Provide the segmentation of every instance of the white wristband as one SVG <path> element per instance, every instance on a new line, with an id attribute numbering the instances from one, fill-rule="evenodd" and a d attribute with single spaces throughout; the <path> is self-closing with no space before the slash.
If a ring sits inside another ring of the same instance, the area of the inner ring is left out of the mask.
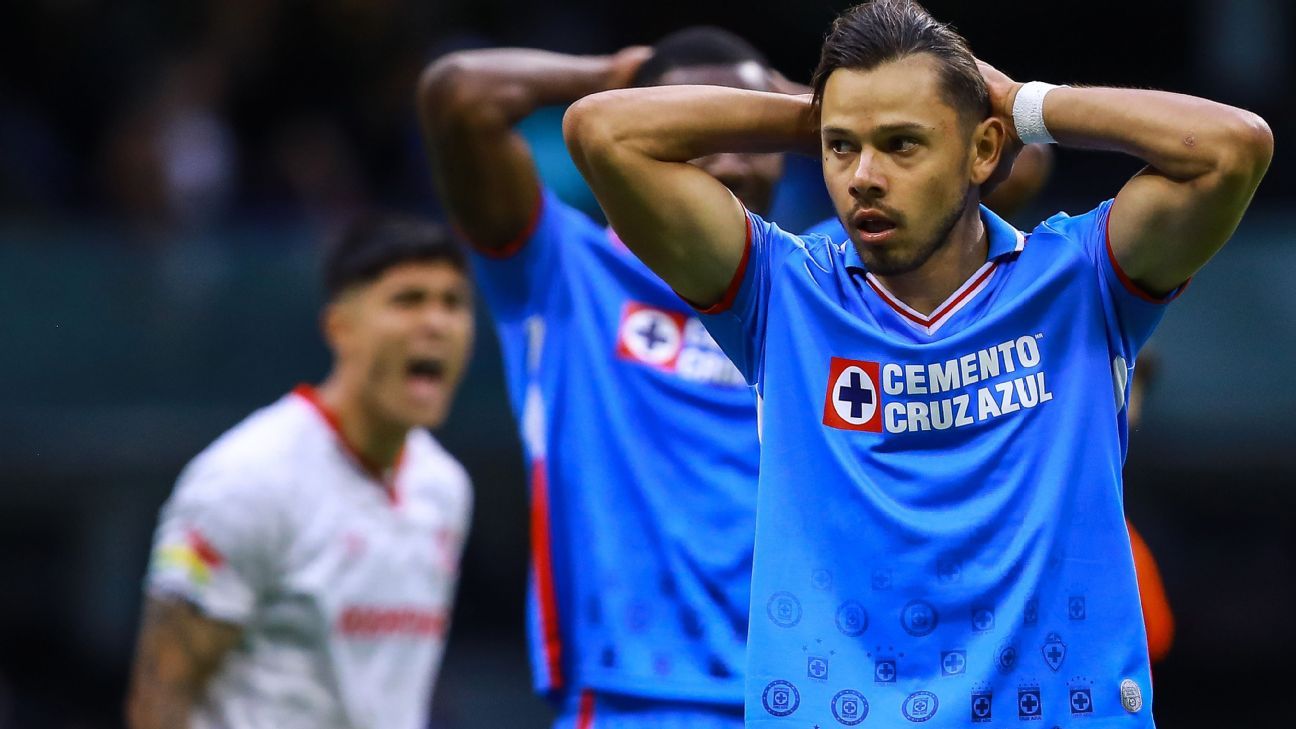
<path id="1" fill-rule="evenodd" d="M 1055 144 L 1056 141 L 1049 132 L 1045 124 L 1043 114 L 1043 105 L 1045 97 L 1048 93 L 1059 86 L 1037 81 L 1023 83 L 1014 100 L 1012 112 L 1014 125 L 1021 140 L 1024 144 L 1040 143 Z"/>

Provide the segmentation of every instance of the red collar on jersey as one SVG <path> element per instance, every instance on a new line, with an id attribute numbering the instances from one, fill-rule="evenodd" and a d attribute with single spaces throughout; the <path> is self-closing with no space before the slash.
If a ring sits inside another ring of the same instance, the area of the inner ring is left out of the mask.
<path id="1" fill-rule="evenodd" d="M 399 493 L 397 489 L 397 478 L 405 459 L 405 449 L 404 444 L 397 456 L 388 478 L 384 480 L 382 468 L 359 452 L 347 439 L 342 429 L 338 416 L 324 403 L 317 390 L 309 384 L 300 384 L 293 390 L 293 394 L 301 398 L 311 405 L 333 432 L 337 440 L 349 457 L 371 478 L 385 489 L 393 505 L 399 504 Z"/>

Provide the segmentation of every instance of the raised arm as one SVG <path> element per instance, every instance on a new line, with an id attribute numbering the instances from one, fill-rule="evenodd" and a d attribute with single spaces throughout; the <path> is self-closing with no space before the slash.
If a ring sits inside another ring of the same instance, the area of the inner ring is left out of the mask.
<path id="1" fill-rule="evenodd" d="M 421 76 L 417 101 L 422 130 L 437 184 L 455 223 L 474 244 L 489 249 L 500 248 L 517 239 L 524 232 L 539 203 L 540 182 L 529 148 L 513 126 L 540 106 L 568 103 L 590 93 L 625 86 L 651 50 L 634 46 L 611 56 L 571 56 L 530 49 L 492 49 L 455 52 L 430 65 Z"/>
<path id="2" fill-rule="evenodd" d="M 1115 258 L 1125 275 L 1150 295 L 1165 295 L 1187 280 L 1225 244 L 1236 228 L 1272 158 L 1273 136 L 1265 121 L 1251 112 L 1195 97 L 1160 91 L 1106 88 L 1059 88 L 1048 93 L 1043 108 L 1045 126 L 1061 145 L 1128 153 L 1148 164 L 1118 192 L 1109 221 L 1109 238 Z M 996 113 L 1009 120 L 1019 85 L 997 70 L 983 65 Z"/>
<path id="3" fill-rule="evenodd" d="M 192 708 L 227 653 L 239 640 L 241 629 L 237 626 L 209 619 L 183 600 L 149 597 L 145 606 L 127 705 L 127 725 L 132 729 L 186 729 Z"/>
<path id="4" fill-rule="evenodd" d="M 564 118 L 564 134 L 572 156 L 622 240 L 651 268 L 679 293 L 698 305 L 709 305 L 721 299 L 745 252 L 746 222 L 742 207 L 724 185 L 688 161 L 723 152 L 776 152 L 796 150 L 818 155 L 818 132 L 809 97 L 707 86 L 670 86 L 612 91 L 587 97 L 571 107 Z"/>

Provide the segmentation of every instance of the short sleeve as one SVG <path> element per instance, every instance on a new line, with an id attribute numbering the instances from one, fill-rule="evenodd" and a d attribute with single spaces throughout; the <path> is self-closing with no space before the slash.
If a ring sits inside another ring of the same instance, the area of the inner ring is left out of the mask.
<path id="1" fill-rule="evenodd" d="M 1081 244 L 1090 263 L 1095 267 L 1103 303 L 1123 345 L 1124 353 L 1132 359 L 1147 341 L 1164 315 L 1167 304 L 1175 299 L 1186 287 L 1186 283 L 1165 297 L 1154 298 L 1142 290 L 1121 270 L 1112 250 L 1108 233 L 1108 221 L 1114 200 L 1107 200 L 1088 213 L 1072 217 L 1061 213 L 1049 219 L 1044 225 Z"/>
<path id="2" fill-rule="evenodd" d="M 243 625 L 252 615 L 259 596 L 267 589 L 275 570 L 277 510 L 268 497 L 274 490 L 247 475 L 191 466 L 184 472 L 170 500 L 163 507 L 157 528 L 146 582 L 149 595 L 179 598 L 194 605 L 210 618 Z"/>
<path id="3" fill-rule="evenodd" d="M 707 309 L 699 309 L 700 318 L 717 343 L 742 374 L 748 384 L 760 388 L 763 379 L 767 314 L 772 283 L 772 273 L 789 252 L 804 248 L 799 238 L 747 211 L 747 246 L 729 287 L 721 301 Z"/>
<path id="4" fill-rule="evenodd" d="M 560 282 L 564 249 L 572 244 L 572 239 L 600 234 L 600 229 L 588 216 L 563 202 L 552 190 L 545 188 L 542 192 L 531 222 L 517 240 L 497 250 L 472 247 L 474 273 L 482 294 L 496 318 L 505 321 L 519 320 L 545 310 Z"/>

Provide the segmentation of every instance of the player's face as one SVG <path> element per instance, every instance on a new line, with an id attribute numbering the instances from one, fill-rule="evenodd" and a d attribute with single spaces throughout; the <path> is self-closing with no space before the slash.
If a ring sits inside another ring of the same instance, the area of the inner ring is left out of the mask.
<path id="1" fill-rule="evenodd" d="M 929 55 L 920 54 L 881 65 L 869 71 L 839 69 L 830 74 L 824 90 L 821 113 L 821 148 L 825 182 L 840 219 L 868 269 L 878 275 L 898 275 L 921 268 L 949 240 L 951 232 L 968 207 L 977 203 L 976 189 L 994 169 L 999 143 L 996 131 L 987 132 L 990 121 L 970 126 L 942 96 L 936 60 Z"/>
<path id="2" fill-rule="evenodd" d="M 336 305 L 341 321 L 333 343 L 342 366 L 363 380 L 358 387 L 367 407 L 384 420 L 410 427 L 419 426 L 436 427 L 444 421 L 466 366 L 473 339 L 474 317 L 471 286 L 465 274 L 447 262 L 410 262 L 390 267 L 376 280 L 345 295 Z"/>
<path id="3" fill-rule="evenodd" d="M 725 153 L 700 158 L 692 162 L 722 182 L 749 210 L 763 216 L 768 213 L 773 197 L 774 187 L 782 173 L 782 154 Z M 662 75 L 659 81 L 660 85 L 710 85 L 764 91 L 769 91 L 768 72 L 756 62 L 725 66 L 701 66 L 676 68 Z"/>

